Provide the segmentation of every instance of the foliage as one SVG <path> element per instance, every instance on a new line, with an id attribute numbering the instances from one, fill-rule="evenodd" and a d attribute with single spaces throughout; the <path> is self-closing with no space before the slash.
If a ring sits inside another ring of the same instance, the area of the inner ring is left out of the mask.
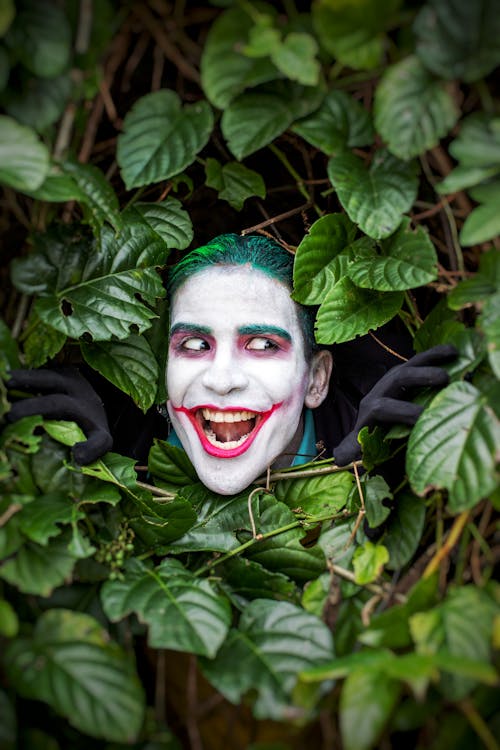
<path id="1" fill-rule="evenodd" d="M 85 748 L 155 750 L 228 746 L 225 726 L 233 727 L 231 748 L 302 748 L 309 742 L 352 750 L 383 747 L 498 748 L 500 717 L 498 705 L 499 590 L 494 578 L 498 551 L 500 408 L 500 264 L 498 251 L 500 176 L 499 18 L 496 0 L 388 1 L 382 14 L 377 0 L 266 3 L 262 2 L 146 3 L 19 0 L 0 4 L 0 216 L 4 237 L 0 338 L 0 747 Z M 360 337 L 384 340 L 385 324 L 401 321 L 418 352 L 440 343 L 454 343 L 460 356 L 447 366 L 451 383 L 439 392 L 421 391 L 416 398 L 426 407 L 414 428 L 362 430 L 363 467 L 339 470 L 327 456 L 301 468 L 275 473 L 239 495 L 220 497 L 201 485 L 184 453 L 157 435 L 145 468 L 118 451 L 82 468 L 74 463 L 70 446 L 84 438 L 78 425 L 33 417 L 7 423 L 12 393 L 6 385 L 10 368 L 75 363 L 84 366 L 120 411 L 129 397 L 145 413 L 164 401 L 165 333 L 168 310 L 161 276 L 183 251 L 225 231 L 271 231 L 295 253 L 293 298 L 316 309 L 316 340 L 334 348 L 339 369 L 347 346 Z"/>

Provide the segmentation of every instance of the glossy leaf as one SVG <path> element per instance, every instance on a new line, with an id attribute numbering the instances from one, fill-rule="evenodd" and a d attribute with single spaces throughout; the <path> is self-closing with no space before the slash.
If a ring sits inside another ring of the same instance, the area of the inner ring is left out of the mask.
<path id="1" fill-rule="evenodd" d="M 362 289 L 356 286 L 347 278 L 343 278 L 330 289 L 317 315 L 316 332 L 316 340 L 322 344 L 337 343 L 352 340 L 358 335 L 362 335 L 381 326 L 395 316 L 401 307 L 403 300 L 402 292 L 392 292 L 384 293 L 371 290 Z"/>
<path id="2" fill-rule="evenodd" d="M 276 484 L 275 492 L 276 498 L 287 505 L 297 516 L 304 517 L 313 522 L 317 518 L 323 519 L 338 512 L 344 508 L 354 483 L 354 478 L 349 471 L 301 479 L 282 480 Z"/>
<path id="3" fill-rule="evenodd" d="M 169 196 L 166 200 L 158 203 L 151 203 L 137 202 L 124 211 L 123 217 L 124 221 L 134 221 L 137 214 L 165 243 L 168 248 L 182 250 L 187 248 L 193 239 L 193 227 L 190 217 L 180 201 Z"/>
<path id="4" fill-rule="evenodd" d="M 236 99 L 224 110 L 221 120 L 221 128 L 230 150 L 239 161 L 267 145 L 283 132 L 296 120 L 307 115 L 320 105 L 323 94 L 321 87 L 304 87 L 289 81 L 280 81 L 269 87 L 262 87 L 254 91 L 243 94 Z"/>
<path id="5" fill-rule="evenodd" d="M 458 118 L 459 111 L 451 92 L 438 80 L 431 75 L 416 56 L 410 56 L 386 69 L 376 89 L 374 111 L 376 128 L 386 142 L 391 153 L 402 159 L 410 159 L 435 146 L 451 129 Z"/>
<path id="6" fill-rule="evenodd" d="M 497 479 L 495 472 L 496 454 L 500 440 L 500 424 L 488 405 L 485 397 L 473 386 L 465 381 L 452 384 L 439 393 L 420 417 L 411 434 L 408 446 L 407 461 L 407 472 L 414 491 L 423 496 L 430 488 L 446 488 L 449 494 L 448 503 L 451 512 L 456 513 L 472 507 L 496 487 Z"/>
<path id="7" fill-rule="evenodd" d="M 395 233 L 380 243 L 380 252 L 379 256 L 356 260 L 348 266 L 348 274 L 350 278 L 357 286 L 382 291 L 396 291 L 409 289 L 427 284 L 435 279 L 437 275 L 437 255 L 427 233 L 421 226 L 412 231 L 409 219 L 405 217 Z"/>
<path id="8" fill-rule="evenodd" d="M 247 694 L 254 693 L 253 711 L 256 718 L 284 719 L 292 702 L 291 695 L 299 672 L 333 658 L 333 646 L 331 632 L 321 620 L 289 602 L 276 602 L 265 599 L 257 599 L 246 605 L 237 630 L 232 630 L 213 662 L 204 661 L 202 668 L 211 683 L 231 702 L 239 704 Z M 234 669 L 235 664 L 244 665 L 244 669 Z M 309 636 L 304 639 L 305 631 Z"/>
<path id="9" fill-rule="evenodd" d="M 330 159 L 328 165 L 328 175 L 338 195 L 339 199 L 350 218 L 367 234 L 375 239 L 380 239 L 391 235 L 401 223 L 403 214 L 410 209 L 416 197 L 417 183 L 414 165 L 400 160 L 383 150 L 376 153 L 368 169 L 359 157 L 344 149 L 339 149 Z"/>
<path id="10" fill-rule="evenodd" d="M 239 211 L 243 208 L 244 203 L 247 198 L 255 196 L 265 198 L 266 190 L 263 178 L 260 174 L 235 161 L 221 166 L 217 160 L 210 158 L 206 162 L 206 185 L 217 190 L 220 199 L 227 200 L 232 207 Z"/>
<path id="11" fill-rule="evenodd" d="M 168 648 L 213 657 L 223 642 L 229 628 L 231 614 L 227 600 L 216 593 L 209 581 L 196 578 L 176 560 L 166 558 L 155 570 L 136 559 L 130 560 L 126 565 L 123 580 L 109 581 L 104 584 L 102 591 L 102 601 L 105 612 L 112 621 L 119 620 L 132 612 L 136 613 L 140 620 L 148 625 L 149 631 L 148 641 L 152 648 Z"/>
<path id="12" fill-rule="evenodd" d="M 357 548 L 354 553 L 353 560 L 353 564 L 355 576 L 355 582 L 360 585 L 371 583 L 379 577 L 383 570 L 384 566 L 389 561 L 389 554 L 384 545 L 379 543 L 375 544 L 367 540 L 363 545 Z"/>
<path id="13" fill-rule="evenodd" d="M 194 161 L 197 154 L 206 144 L 212 131 L 213 121 L 212 111 L 208 103 L 202 100 L 194 104 L 183 106 L 179 97 L 173 90 L 165 89 L 147 94 L 139 99 L 125 117 L 123 125 L 123 132 L 118 136 L 117 149 L 117 158 L 123 179 L 128 189 L 162 181 L 179 174 Z"/>
<path id="14" fill-rule="evenodd" d="M 149 471 L 162 487 L 174 491 L 191 484 L 198 483 L 198 477 L 187 455 L 183 449 L 172 445 L 163 440 L 155 439 L 153 445 L 150 450 L 148 460 L 148 467 Z"/>
<path id="15" fill-rule="evenodd" d="M 461 243 L 465 246 L 469 246 L 482 243 L 495 238 L 500 234 L 500 222 L 497 209 L 500 198 L 500 181 L 496 180 L 491 186 L 495 189 L 489 191 L 486 202 L 481 202 L 466 218 L 459 235 Z M 471 193 L 473 198 L 477 198 L 477 194 L 472 188 Z"/>
<path id="16" fill-rule="evenodd" d="M 48 128 L 59 120 L 70 97 L 72 90 L 72 82 L 68 72 L 55 78 L 46 79 L 40 78 L 29 78 L 22 83 L 17 91 L 9 91 L 5 98 L 5 112 L 22 124 L 31 127 L 41 134 Z"/>
<path id="17" fill-rule="evenodd" d="M 13 266 L 13 281 L 23 292 L 40 294 L 35 305 L 36 312 L 44 322 L 59 331 L 75 338 L 89 333 L 95 341 L 129 337 L 132 328 L 137 328 L 140 332 L 148 328 L 155 314 L 152 309 L 157 298 L 163 296 L 164 290 L 155 267 L 165 261 L 165 244 L 144 225 L 128 225 L 116 236 L 106 225 L 102 228 L 100 240 L 93 243 L 82 237 L 66 236 L 63 231 L 39 237 L 35 253 L 24 259 L 18 259 Z"/>
<path id="18" fill-rule="evenodd" d="M 31 638 L 17 638 L 7 649 L 6 666 L 10 680 L 24 697 L 45 702 L 57 713 L 67 719 L 71 725 L 88 735 L 117 742 L 131 743 L 138 735 L 144 716 L 144 694 L 133 664 L 123 649 L 109 639 L 109 635 L 91 615 L 61 609 L 47 610 L 41 615 Z"/>
<path id="19" fill-rule="evenodd" d="M 485 302 L 482 312 L 481 319 L 481 327 L 485 334 L 487 341 L 488 358 L 492 369 L 496 377 L 500 379 L 500 291 L 491 296 Z"/>
<path id="20" fill-rule="evenodd" d="M 458 136 L 450 145 L 450 154 L 460 163 L 436 186 L 440 193 L 454 192 L 473 187 L 500 174 L 500 118 L 482 113 L 474 113 L 462 121 Z M 477 195 L 477 200 L 481 201 L 486 198 Z"/>
<path id="21" fill-rule="evenodd" d="M 24 545 L 14 556 L 0 564 L 0 578 L 15 586 L 20 592 L 48 597 L 56 587 L 62 585 L 69 577 L 73 569 L 76 559 L 68 550 L 68 539 L 62 535 L 50 541 L 46 547 L 30 542 Z"/>
<path id="22" fill-rule="evenodd" d="M 354 239 L 356 232 L 356 227 L 345 214 L 333 213 L 316 220 L 297 248 L 294 263 L 294 285 L 293 298 L 303 304 L 320 304 L 330 286 L 340 280 L 342 269 L 342 262 L 339 257 Z"/>
<path id="23" fill-rule="evenodd" d="M 158 363 L 146 339 L 142 336 L 133 334 L 124 340 L 103 343 L 82 344 L 81 348 L 85 361 L 121 390 L 129 395 L 144 413 L 154 404 L 157 388 L 158 374 Z"/>
<path id="24" fill-rule="evenodd" d="M 34 130 L 18 123 L 10 117 L 0 114 L 0 183 L 21 191 L 28 191 L 37 189 L 43 182 L 48 173 L 50 158 L 48 150 L 44 143 L 40 141 Z"/>
<path id="25" fill-rule="evenodd" d="M 473 277 L 461 281 L 450 293 L 448 299 L 448 304 L 451 309 L 457 310 L 475 303 L 481 303 L 489 296 L 500 290 L 500 257 L 495 249 L 493 249 L 482 254 L 480 258 L 478 271 Z"/>
<path id="26" fill-rule="evenodd" d="M 203 91 L 211 103 L 216 107 L 223 110 L 241 93 L 246 89 L 279 77 L 279 71 L 269 59 L 249 57 L 242 52 L 249 37 L 249 31 L 252 27 L 252 17 L 242 8 L 236 7 L 225 11 L 211 26 L 203 50 L 201 61 L 201 80 Z M 268 5 L 269 12 L 275 12 Z"/>
<path id="27" fill-rule="evenodd" d="M 19 517 L 19 528 L 27 538 L 41 545 L 46 546 L 50 538 L 58 535 L 62 532 L 61 524 L 75 523 L 86 515 L 78 508 L 66 494 L 57 492 L 37 497 L 35 501 L 24 508 Z"/>
<path id="28" fill-rule="evenodd" d="M 61 350 L 65 343 L 67 338 L 65 334 L 44 323 L 34 311 L 30 317 L 24 344 L 24 352 L 26 359 L 26 364 L 30 367 L 40 367 L 53 357 Z"/>
<path id="29" fill-rule="evenodd" d="M 388 502 L 393 496 L 387 483 L 383 477 L 375 474 L 374 476 L 366 478 L 362 485 L 365 504 L 366 518 L 370 528 L 377 528 L 385 521 L 391 512 Z"/>
<path id="30" fill-rule="evenodd" d="M 6 43 L 16 54 L 26 68 L 37 76 L 48 78 L 54 78 L 66 70 L 69 64 L 71 47 L 71 30 L 68 19 L 63 9 L 57 5 L 47 0 L 36 0 L 36 2 L 29 2 L 19 9 L 6 37 Z"/>
<path id="31" fill-rule="evenodd" d="M 316 57 L 318 46 L 314 37 L 307 33 L 293 31 L 286 35 L 280 44 L 271 51 L 271 60 L 286 77 L 305 86 L 314 86 L 318 83 L 321 69 L 320 64 Z"/>
<path id="32" fill-rule="evenodd" d="M 359 102 L 341 90 L 331 90 L 327 95 L 320 106 L 314 113 L 294 124 L 291 129 L 314 146 L 318 148 L 326 154 L 330 155 L 339 147 L 347 146 L 351 148 L 372 144 L 374 134 L 370 114 Z"/>
<path id="33" fill-rule="evenodd" d="M 156 497 L 147 498 L 141 496 L 134 499 L 138 512 L 136 517 L 130 510 L 129 517 L 129 522 L 137 537 L 141 539 L 147 550 L 162 549 L 173 541 L 181 537 L 193 526 L 197 519 L 196 514 L 190 502 L 180 497 L 167 500 Z"/>
<path id="34" fill-rule="evenodd" d="M 418 547 L 424 530 L 426 511 L 425 503 L 407 491 L 396 497 L 395 507 L 391 512 L 386 526 L 386 530 L 382 540 L 389 554 L 389 559 L 385 567 L 390 570 L 398 570 L 410 562 Z"/>
<path id="35" fill-rule="evenodd" d="M 336 0 L 319 0 L 313 6 L 313 20 L 315 30 L 321 42 L 330 54 L 344 65 L 357 69 L 372 69 L 380 63 L 384 48 L 384 29 L 389 26 L 390 18 L 400 4 L 400 0 L 390 0 L 384 7 L 384 13 L 380 14 L 376 0 L 363 0 L 353 3 L 334 2 Z"/>
<path id="36" fill-rule="evenodd" d="M 377 746 L 378 740 L 396 704 L 401 690 L 400 683 L 393 678 L 385 676 L 382 670 L 378 672 L 360 669 L 350 673 L 343 685 L 340 700 L 340 724 L 344 750 L 368 750 Z"/>
<path id="37" fill-rule="evenodd" d="M 123 223 L 119 211 L 118 199 L 110 183 L 105 177 L 102 171 L 94 165 L 68 160 L 62 164 L 63 172 L 72 178 L 82 194 L 84 204 L 88 206 L 93 222 L 98 227 L 102 226 L 106 220 L 118 231 Z"/>
<path id="38" fill-rule="evenodd" d="M 219 571 L 232 592 L 247 599 L 266 598 L 290 601 L 298 600 L 298 588 L 283 572 L 271 572 L 258 563 L 241 557 L 233 557 L 219 567 Z"/>
<path id="39" fill-rule="evenodd" d="M 470 3 L 459 0 L 430 0 L 421 9 L 416 19 L 414 27 L 417 38 L 417 53 L 426 67 L 438 75 L 450 79 L 462 79 L 467 82 L 474 81 L 486 75 L 500 63 L 500 53 L 498 42 L 500 31 L 500 22 L 496 0 L 480 0 Z"/>

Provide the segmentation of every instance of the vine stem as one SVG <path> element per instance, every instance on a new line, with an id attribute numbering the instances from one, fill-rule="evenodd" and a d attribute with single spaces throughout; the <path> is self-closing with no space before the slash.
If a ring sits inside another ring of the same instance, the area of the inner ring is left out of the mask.
<path id="1" fill-rule="evenodd" d="M 500 747 L 483 718 L 479 713 L 476 708 L 470 700 L 464 699 L 457 704 L 484 745 L 487 750 L 499 750 Z"/>
<path id="2" fill-rule="evenodd" d="M 268 147 L 274 155 L 278 158 L 289 173 L 295 180 L 299 191 L 307 201 L 311 201 L 311 197 L 308 192 L 305 186 L 302 178 L 295 169 L 286 156 L 275 144 L 271 143 Z M 316 203 L 312 202 L 312 206 L 320 218 L 323 214 L 321 210 Z"/>
<path id="3" fill-rule="evenodd" d="M 362 466 L 362 461 L 358 460 L 350 463 L 344 466 L 331 465 L 308 469 L 270 472 L 269 476 L 260 477 L 255 480 L 254 484 L 261 485 L 266 485 L 268 481 L 272 482 L 285 479 L 293 479 L 306 478 L 340 472 Z"/>
<path id="4" fill-rule="evenodd" d="M 469 517 L 469 511 L 467 510 L 459 514 L 455 520 L 448 536 L 443 544 L 438 550 L 426 567 L 423 574 L 423 579 L 430 577 L 439 567 L 441 563 L 448 555 L 459 539 L 464 529 Z"/>

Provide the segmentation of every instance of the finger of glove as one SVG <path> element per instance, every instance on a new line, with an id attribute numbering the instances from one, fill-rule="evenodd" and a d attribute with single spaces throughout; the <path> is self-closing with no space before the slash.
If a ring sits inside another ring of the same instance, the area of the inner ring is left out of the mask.
<path id="1" fill-rule="evenodd" d="M 7 415 L 8 421 L 13 422 L 28 416 L 39 415 L 51 419 L 62 419 L 74 421 L 80 424 L 84 429 L 88 427 L 92 428 L 95 423 L 85 406 L 71 396 L 60 394 L 49 396 L 40 396 L 29 398 L 19 401 L 12 405 L 10 410 Z"/>
<path id="2" fill-rule="evenodd" d="M 44 393 L 54 392 L 61 393 L 70 393 L 74 391 L 75 381 L 68 370 L 30 369 L 15 369 L 11 371 L 7 386 L 10 389 L 15 389 L 33 391 L 38 391 Z"/>
<path id="3" fill-rule="evenodd" d="M 333 450 L 333 455 L 335 462 L 338 466 L 345 466 L 348 464 L 361 458 L 361 447 L 357 440 L 358 430 L 355 429 L 345 437 L 337 447 Z"/>
<path id="4" fill-rule="evenodd" d="M 90 432 L 87 441 L 76 443 L 73 447 L 72 451 L 75 462 L 79 465 L 86 465 L 95 461 L 101 457 L 112 448 L 112 438 L 109 432 L 103 429 L 98 428 Z"/>
<path id="5" fill-rule="evenodd" d="M 458 351 L 455 346 L 448 344 L 441 344 L 419 353 L 410 358 L 408 361 L 403 367 L 409 366 L 411 367 L 415 366 L 419 367 L 425 365 L 444 363 L 452 361 L 456 359 L 458 355 Z"/>
<path id="6" fill-rule="evenodd" d="M 366 426 L 371 427 L 377 424 L 400 424 L 413 425 L 423 411 L 423 407 L 408 401 L 386 397 L 379 397 L 371 399 L 364 404 L 364 408 L 360 412 L 355 427 L 357 432 Z"/>
<path id="7" fill-rule="evenodd" d="M 447 372 L 439 367 L 426 366 L 410 367 L 406 365 L 397 366 L 383 376 L 379 382 L 375 385 L 371 392 L 364 397 L 362 403 L 369 400 L 373 397 L 389 396 L 396 397 L 404 394 L 407 389 L 421 387 L 433 387 L 446 385 L 449 381 L 449 376 Z"/>

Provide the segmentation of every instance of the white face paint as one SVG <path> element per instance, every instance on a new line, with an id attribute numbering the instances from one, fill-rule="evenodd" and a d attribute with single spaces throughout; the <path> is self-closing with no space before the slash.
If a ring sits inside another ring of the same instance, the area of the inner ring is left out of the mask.
<path id="1" fill-rule="evenodd" d="M 290 464 L 301 438 L 303 406 L 313 381 L 312 366 L 305 361 L 304 344 L 296 308 L 286 287 L 277 280 L 247 265 L 206 269 L 193 275 L 174 295 L 171 312 L 171 331 L 167 371 L 168 411 L 174 427 L 201 480 L 209 489 L 222 494 L 233 494 L 245 488 L 282 454 L 291 453 L 284 463 Z"/>

